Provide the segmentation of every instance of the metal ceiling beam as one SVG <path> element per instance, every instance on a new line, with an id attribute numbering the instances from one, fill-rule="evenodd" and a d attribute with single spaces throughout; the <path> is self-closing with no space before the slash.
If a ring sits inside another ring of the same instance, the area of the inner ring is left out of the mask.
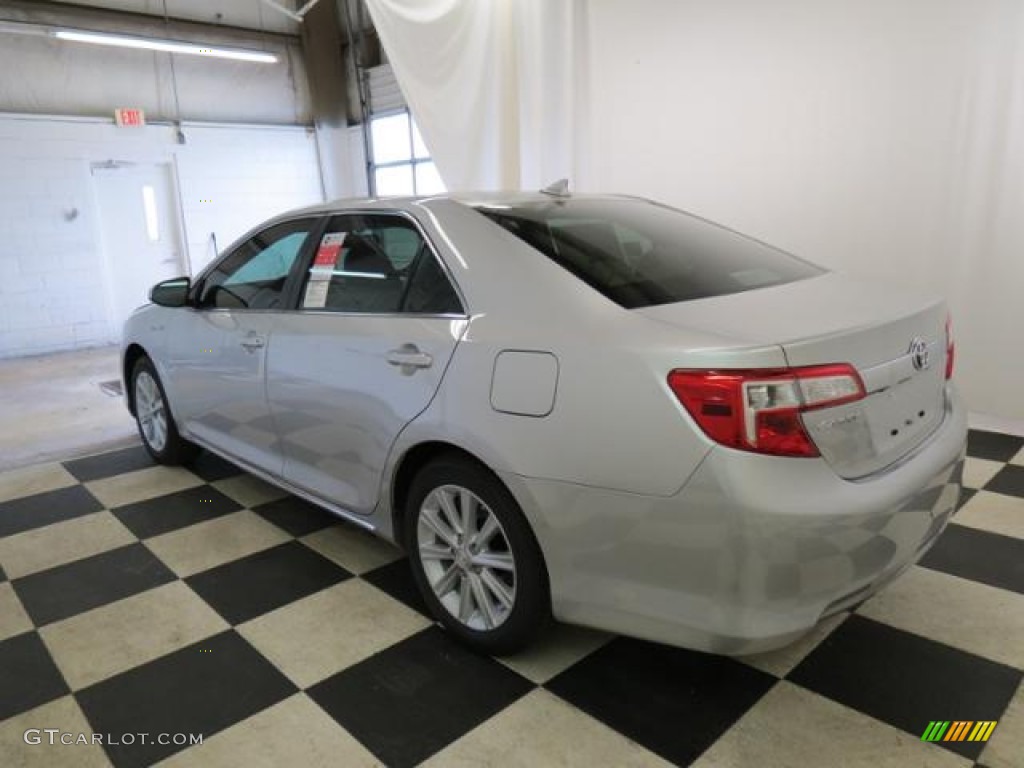
<path id="1" fill-rule="evenodd" d="M 320 1 L 318 0 L 310 0 L 298 10 L 293 11 L 287 8 L 275 0 L 263 0 L 264 4 L 286 15 L 296 21 L 302 23 L 306 14 Z"/>
<path id="2" fill-rule="evenodd" d="M 221 35 L 225 37 L 246 38 L 255 42 L 265 39 L 281 43 L 295 43 L 299 35 L 270 31 L 263 32 L 251 28 L 222 24 L 213 24 L 171 16 L 166 25 L 163 16 L 46 0 L 3 0 L 0 4 L 0 21 L 55 27 L 68 26 L 99 31 L 112 31 L 128 33 L 138 33 L 142 30 L 157 25 L 172 31 L 175 36 L 196 37 Z"/>

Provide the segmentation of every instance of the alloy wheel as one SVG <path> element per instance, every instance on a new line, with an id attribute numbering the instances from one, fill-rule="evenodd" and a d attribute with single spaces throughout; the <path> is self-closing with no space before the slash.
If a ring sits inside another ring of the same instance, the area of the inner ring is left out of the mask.
<path id="1" fill-rule="evenodd" d="M 424 498 L 418 513 L 417 530 L 418 555 L 426 578 L 437 598 L 447 611 L 463 625 L 476 631 L 490 631 L 504 623 L 515 605 L 516 591 L 516 563 L 505 530 L 491 509 L 473 492 L 461 486 L 448 484 L 437 487 Z"/>
<path id="2" fill-rule="evenodd" d="M 143 370 L 137 374 L 135 381 L 135 406 L 137 418 L 145 441 L 153 450 L 159 452 L 163 450 L 167 443 L 167 414 L 163 398 L 155 378 L 147 371 Z"/>

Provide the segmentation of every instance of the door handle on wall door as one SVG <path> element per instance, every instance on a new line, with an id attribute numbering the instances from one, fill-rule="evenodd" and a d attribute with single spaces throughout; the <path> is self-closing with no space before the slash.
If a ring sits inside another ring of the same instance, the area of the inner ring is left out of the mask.
<path id="1" fill-rule="evenodd" d="M 431 355 L 422 352 L 413 344 L 404 344 L 400 347 L 392 350 L 388 352 L 386 358 L 388 363 L 394 366 L 400 366 L 404 372 L 412 372 L 413 369 L 422 368 L 427 368 L 432 365 L 433 359 Z"/>

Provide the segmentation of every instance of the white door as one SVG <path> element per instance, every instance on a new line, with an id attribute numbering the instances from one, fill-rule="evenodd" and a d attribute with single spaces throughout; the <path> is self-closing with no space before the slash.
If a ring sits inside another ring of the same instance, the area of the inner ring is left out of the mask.
<path id="1" fill-rule="evenodd" d="M 92 171 L 98 204 L 101 233 L 109 280 L 108 290 L 113 314 L 112 320 L 118 335 L 124 321 L 135 308 L 147 302 L 150 289 L 155 283 L 188 273 L 183 252 L 173 174 L 170 164 L 112 163 L 93 166 Z"/>

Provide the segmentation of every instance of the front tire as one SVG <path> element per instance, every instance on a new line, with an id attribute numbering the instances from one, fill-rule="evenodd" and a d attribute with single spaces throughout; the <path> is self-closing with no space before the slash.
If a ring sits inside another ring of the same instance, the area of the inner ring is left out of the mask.
<path id="1" fill-rule="evenodd" d="M 530 643 L 549 623 L 551 615 L 548 579 L 541 551 L 517 503 L 499 479 L 477 463 L 452 454 L 428 463 L 413 480 L 406 509 L 405 542 L 417 586 L 434 617 L 449 631 L 479 651 L 499 655 L 515 652 Z"/>
<path id="2" fill-rule="evenodd" d="M 149 454 L 159 463 L 170 465 L 182 464 L 191 460 L 198 454 L 199 448 L 181 437 L 176 427 L 162 384 L 151 360 L 144 356 L 137 361 L 133 368 L 130 383 L 136 422 L 144 446 Z"/>

